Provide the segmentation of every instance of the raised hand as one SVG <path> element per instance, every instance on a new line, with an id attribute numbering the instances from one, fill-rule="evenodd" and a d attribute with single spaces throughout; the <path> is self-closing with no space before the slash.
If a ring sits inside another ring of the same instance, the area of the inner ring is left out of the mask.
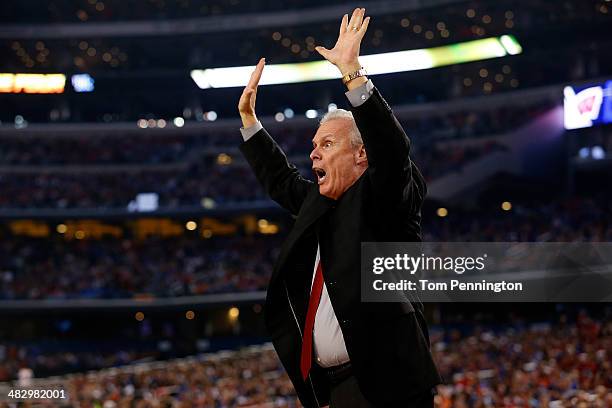
<path id="1" fill-rule="evenodd" d="M 248 83 L 244 89 L 239 101 L 238 106 L 239 113 L 241 117 L 244 129 L 257 123 L 257 119 L 255 112 L 257 89 L 265 64 L 265 58 L 261 58 L 255 68 Z"/>
<path id="2" fill-rule="evenodd" d="M 334 47 L 330 50 L 319 45 L 315 48 L 317 52 L 339 69 L 342 75 L 358 70 L 361 67 L 358 60 L 361 42 L 367 30 L 370 19 L 370 17 L 365 17 L 365 8 L 356 8 L 353 12 L 349 22 L 348 15 L 344 15 L 341 22 L 338 39 Z"/>

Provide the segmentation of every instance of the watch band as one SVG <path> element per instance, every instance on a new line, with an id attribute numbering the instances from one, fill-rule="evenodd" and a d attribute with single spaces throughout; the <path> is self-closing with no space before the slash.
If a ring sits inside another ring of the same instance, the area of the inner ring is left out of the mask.
<path id="1" fill-rule="evenodd" d="M 359 77 L 365 76 L 367 73 L 365 69 L 366 68 L 361 67 L 359 70 L 345 74 L 342 78 L 342 81 L 344 85 L 345 85 L 352 80 L 353 80 Z"/>

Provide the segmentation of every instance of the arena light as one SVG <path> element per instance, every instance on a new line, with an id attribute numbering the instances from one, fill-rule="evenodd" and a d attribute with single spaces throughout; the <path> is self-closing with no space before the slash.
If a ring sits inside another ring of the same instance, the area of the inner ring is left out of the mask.
<path id="1" fill-rule="evenodd" d="M 591 154 L 594 159 L 599 160 L 604 159 L 606 154 L 605 153 L 604 149 L 600 146 L 595 146 L 591 148 Z"/>
<path id="2" fill-rule="evenodd" d="M 369 75 L 373 75 L 420 70 L 455 64 L 514 55 L 521 53 L 522 48 L 514 36 L 507 35 L 499 37 L 494 37 L 432 48 L 411 50 L 367 55 L 360 57 L 361 62 L 367 69 Z M 335 68 L 326 60 L 310 62 L 287 64 L 271 64 L 267 65 L 260 81 L 260 85 L 284 84 L 332 79 L 341 77 Z M 191 77 L 200 89 L 238 87 L 244 86 L 255 66 L 240 66 L 238 67 L 215 68 L 200 70 L 191 70 Z"/>
<path id="3" fill-rule="evenodd" d="M 66 80 L 66 76 L 62 74 L 26 74 L 0 73 L 0 93 L 36 93 L 40 94 L 59 93 L 63 93 Z"/>
<path id="4" fill-rule="evenodd" d="M 518 42 L 513 36 L 508 35 L 504 35 L 499 38 L 502 45 L 505 49 L 509 55 L 516 55 L 521 53 L 522 52 L 522 48 Z"/>
<path id="5" fill-rule="evenodd" d="M 95 88 L 94 84 L 95 82 L 93 78 L 88 74 L 76 74 L 71 76 L 71 81 L 72 85 L 75 92 L 92 92 Z"/>
<path id="6" fill-rule="evenodd" d="M 185 122 L 184 118 L 180 117 L 175 117 L 173 121 L 174 125 L 179 128 L 184 126 Z"/>
<path id="7" fill-rule="evenodd" d="M 313 119 L 317 117 L 318 116 L 318 112 L 314 109 L 310 109 L 305 112 L 305 116 L 310 119 Z"/>

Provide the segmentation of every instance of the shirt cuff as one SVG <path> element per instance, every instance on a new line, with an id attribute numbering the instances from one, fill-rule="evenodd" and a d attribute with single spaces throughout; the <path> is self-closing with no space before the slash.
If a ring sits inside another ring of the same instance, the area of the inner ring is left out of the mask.
<path id="1" fill-rule="evenodd" d="M 246 128 L 240 127 L 240 131 L 245 142 L 249 139 L 260 130 L 263 128 L 263 127 L 260 121 L 257 121 L 255 124 Z"/>
<path id="2" fill-rule="evenodd" d="M 367 101 L 373 92 L 374 86 L 371 80 L 367 79 L 369 80 L 364 84 L 359 87 L 349 91 L 345 93 L 346 96 L 353 107 L 357 107 L 361 105 Z"/>

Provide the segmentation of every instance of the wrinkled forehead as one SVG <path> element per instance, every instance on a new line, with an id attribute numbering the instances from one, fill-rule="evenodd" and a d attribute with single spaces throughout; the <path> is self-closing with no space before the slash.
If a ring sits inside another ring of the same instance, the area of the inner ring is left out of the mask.
<path id="1" fill-rule="evenodd" d="M 341 140 L 349 137 L 350 129 L 352 124 L 350 119 L 342 118 L 335 118 L 327 121 L 321 124 L 317 130 L 312 140 L 315 144 L 326 138 L 332 138 L 336 140 Z"/>

